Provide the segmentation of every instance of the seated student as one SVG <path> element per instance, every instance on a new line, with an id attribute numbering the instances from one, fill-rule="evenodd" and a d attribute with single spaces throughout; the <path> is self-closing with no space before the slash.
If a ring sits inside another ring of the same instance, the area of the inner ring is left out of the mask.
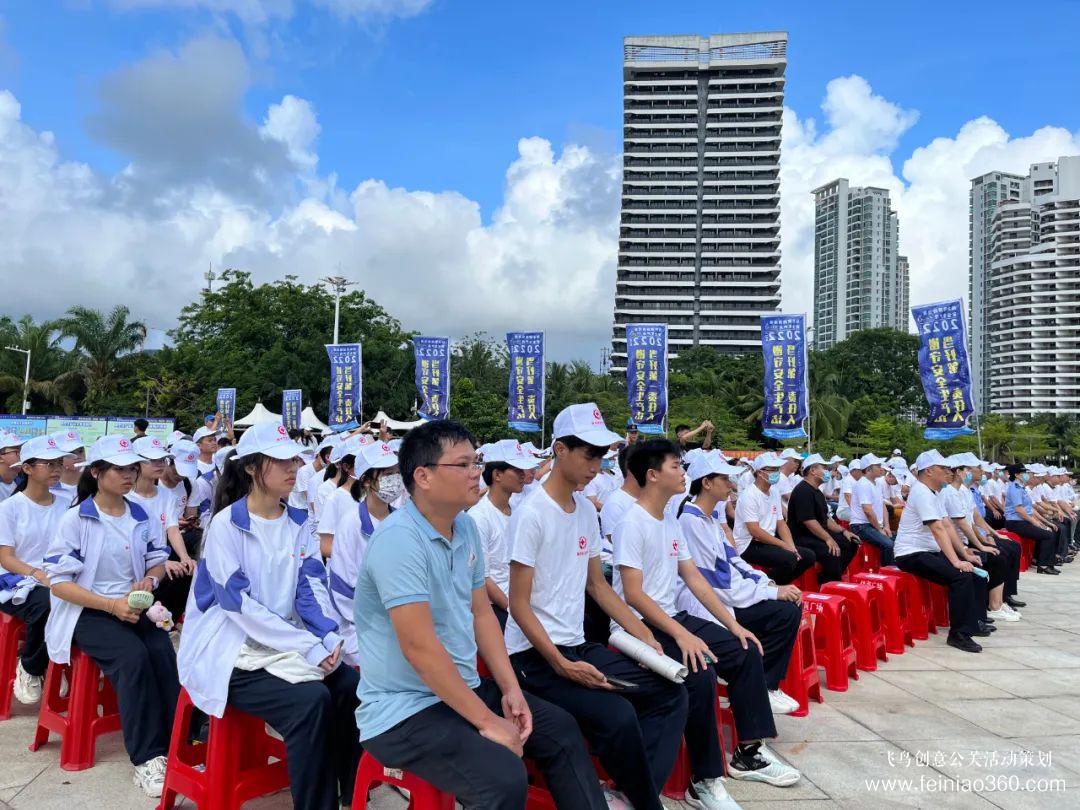
<path id="1" fill-rule="evenodd" d="M 1041 464 L 1028 464 L 1027 469 L 1032 472 L 1032 478 L 1029 487 L 1033 504 L 1037 512 L 1054 527 L 1057 533 L 1056 555 L 1055 559 L 1058 564 L 1064 564 L 1071 563 L 1077 554 L 1071 549 L 1071 542 L 1070 527 L 1066 524 L 1052 499 L 1052 491 L 1049 485 L 1049 468 Z"/>
<path id="2" fill-rule="evenodd" d="M 1004 529 L 1004 499 L 1005 493 L 1004 466 L 996 463 L 985 462 L 982 471 L 982 475 L 978 480 L 978 490 L 985 508 L 984 518 L 993 529 Z"/>
<path id="3" fill-rule="evenodd" d="M 391 504 L 397 500 L 404 486 L 396 454 L 387 442 L 377 441 L 360 448 L 352 471 L 361 495 L 358 504 L 342 511 L 337 522 L 332 556 L 327 562 L 330 598 L 335 611 L 339 634 L 344 640 L 343 655 L 350 666 L 359 666 L 354 610 L 355 585 L 360 573 L 371 537 L 375 530 L 395 509 Z"/>
<path id="4" fill-rule="evenodd" d="M 325 569 L 321 560 L 314 524 L 306 512 L 286 505 L 293 488 L 301 450 L 281 424 L 261 423 L 244 432 L 217 488 L 215 507 L 189 601 L 178 656 L 180 680 L 198 709 L 220 718 L 228 705 L 264 720 L 284 738 L 293 807 L 314 810 L 337 810 L 340 790 L 341 805 L 349 806 L 361 750 L 354 720 L 358 674 L 340 661 L 343 641 L 328 613 Z"/>
<path id="5" fill-rule="evenodd" d="M 33 704 L 40 700 L 44 676 L 48 663 L 48 652 L 45 641 L 45 630 L 50 609 L 49 581 L 43 569 L 43 562 L 60 520 L 69 507 L 70 501 L 50 489 L 59 481 L 66 453 L 52 436 L 32 438 L 21 445 L 19 457 L 23 478 L 13 495 L 0 504 L 0 611 L 25 623 L 25 637 L 16 667 L 13 695 L 22 704 Z"/>
<path id="6" fill-rule="evenodd" d="M 780 478 L 780 461 L 773 453 L 764 453 L 753 460 L 753 484 L 739 493 L 734 513 L 735 519 L 733 535 L 740 554 L 749 564 L 762 566 L 773 581 L 787 585 L 816 563 L 815 553 L 807 548 L 800 548 L 795 545 L 787 524 L 781 518 L 781 504 L 772 487 Z"/>
<path id="7" fill-rule="evenodd" d="M 488 488 L 486 494 L 467 512 L 475 521 L 484 551 L 485 569 L 485 588 L 501 628 L 505 629 L 508 616 L 509 564 L 508 529 L 512 514 L 510 498 L 524 489 L 525 472 L 535 470 L 539 462 L 512 438 L 489 444 L 484 455 L 485 466 L 482 477 Z"/>
<path id="8" fill-rule="evenodd" d="M 836 514 L 837 520 L 846 521 L 851 521 L 851 515 L 854 510 L 852 506 L 852 496 L 854 488 L 863 475 L 860 459 L 853 458 L 847 468 L 847 472 L 840 483 L 838 491 L 838 504 Z"/>
<path id="9" fill-rule="evenodd" d="M 881 565 L 892 565 L 894 560 L 894 539 L 884 502 L 883 492 L 878 483 L 884 475 L 883 460 L 871 454 L 866 454 L 860 459 L 861 475 L 852 488 L 850 498 L 850 514 L 849 523 L 851 531 L 861 540 L 875 546 L 881 551 Z"/>
<path id="10" fill-rule="evenodd" d="M 723 603 L 732 610 L 738 623 L 755 634 L 762 646 L 764 676 L 773 713 L 787 714 L 798 708 L 798 703 L 779 688 L 785 676 L 801 620 L 801 591 L 794 585 L 775 586 L 738 556 L 729 527 L 719 511 L 733 488 L 731 478 L 742 472 L 717 457 L 707 457 L 693 464 L 689 471 L 691 499 L 684 504 L 678 522 L 694 563 Z M 678 585 L 677 607 L 697 617 L 715 621 L 713 616 L 681 581 Z"/>
<path id="11" fill-rule="evenodd" d="M 1035 553 L 1036 569 L 1038 574 L 1056 575 L 1060 574 L 1060 570 L 1054 566 L 1058 535 L 1056 530 L 1035 511 L 1030 495 L 1025 486 L 1032 476 L 1021 464 L 1012 464 L 1005 468 L 1010 482 L 1006 488 L 1005 495 L 1004 528 L 1008 531 L 1034 541 L 1036 545 Z"/>
<path id="12" fill-rule="evenodd" d="M 477 461 L 472 435 L 459 423 L 438 419 L 409 431 L 398 452 L 400 471 L 412 498 L 380 525 L 372 537 L 356 587 L 354 615 L 362 671 L 357 719 L 365 747 L 386 767 L 404 769 L 454 795 L 465 807 L 525 808 L 527 778 L 522 753 L 537 761 L 558 807 L 602 809 L 605 801 L 576 723 L 566 712 L 521 691 L 513 672 L 485 589 L 483 552 L 474 520 L 463 511 L 477 502 L 482 462 Z M 493 674 L 493 680 L 477 677 L 477 654 Z"/>
<path id="13" fill-rule="evenodd" d="M 997 532 L 985 521 L 985 508 L 979 487 L 975 483 L 976 477 L 989 463 L 980 461 L 971 453 L 962 454 L 972 466 L 973 472 L 964 485 L 971 507 L 967 516 L 970 525 L 982 544 L 997 552 L 1003 561 L 1004 577 L 999 604 L 993 592 L 989 594 L 988 617 L 993 620 L 1002 619 L 1006 621 L 1014 621 L 1022 617 L 1016 607 L 1024 604 L 1014 605 L 1019 577 L 1021 553 L 1020 543 L 1007 538 Z"/>
<path id="14" fill-rule="evenodd" d="M 757 638 L 731 615 L 694 564 L 676 518 L 663 512 L 669 498 L 683 491 L 685 478 L 677 445 L 665 439 L 651 439 L 639 445 L 628 466 L 643 490 L 637 504 L 627 512 L 614 535 L 614 589 L 653 633 L 668 656 L 681 661 L 690 670 L 685 682 L 690 702 L 684 734 L 693 771 L 686 800 L 711 809 L 730 801 L 720 778 L 723 774 L 722 750 L 716 720 L 717 701 L 716 674 L 726 681 L 740 743 L 732 756 L 729 773 L 733 778 L 761 781 L 778 786 L 790 786 L 800 779 L 797 771 L 760 751 L 762 739 L 777 735 L 762 666 L 762 647 Z M 678 579 L 711 615 L 711 621 L 675 608 Z"/>
<path id="15" fill-rule="evenodd" d="M 311 460 L 305 463 L 297 473 L 296 483 L 289 499 L 290 505 L 296 508 L 310 510 L 310 504 L 308 500 L 308 487 L 312 480 L 317 474 L 321 474 L 329 462 L 329 457 L 333 443 L 329 437 L 318 444 Z M 320 483 L 323 476 L 319 475 Z"/>
<path id="16" fill-rule="evenodd" d="M 936 493 L 944 486 L 951 473 L 946 461 L 936 449 L 921 453 L 916 461 L 917 479 L 913 484 L 899 524 L 894 551 L 897 568 L 949 588 L 948 600 L 951 623 L 947 641 L 950 646 L 968 652 L 981 652 L 982 648 L 971 636 L 990 634 L 980 627 L 974 569 L 971 557 L 978 559 L 972 552 L 953 540 L 946 526 L 945 516 Z"/>
<path id="17" fill-rule="evenodd" d="M 66 454 L 63 458 L 63 467 L 59 481 L 51 487 L 52 491 L 60 496 L 66 507 L 70 507 L 75 499 L 78 481 L 81 474 L 81 469 L 78 465 L 85 461 L 85 447 L 78 431 L 68 429 L 51 434 L 57 445 Z"/>
<path id="18" fill-rule="evenodd" d="M 91 658 L 109 680 L 117 695 L 125 748 L 135 769 L 134 782 L 150 797 L 161 796 L 174 711 L 179 693 L 175 654 L 168 634 L 127 603 L 131 591 L 154 591 L 164 573 L 168 553 L 158 517 L 150 518 L 139 504 L 126 500 L 136 481 L 142 458 L 133 452 L 130 440 L 115 434 L 102 437 L 90 448 L 78 487 L 76 506 L 64 513 L 50 542 L 43 567 L 52 589 L 52 605 L 45 632 L 50 660 L 68 664 L 73 644 Z"/>
<path id="19" fill-rule="evenodd" d="M 622 486 L 609 495 L 600 514 L 600 523 L 602 539 L 601 546 L 601 562 L 610 569 L 612 562 L 612 537 L 614 532 L 625 513 L 636 501 L 640 494 L 640 489 L 634 477 L 628 473 L 628 461 L 638 442 L 622 446 L 619 451 L 617 460 L 623 479 Z M 608 578 L 610 582 L 610 570 Z"/>
<path id="20" fill-rule="evenodd" d="M 19 452 L 21 445 L 24 441 L 13 433 L 4 429 L 0 429 L 0 503 L 12 495 L 16 486 L 19 466 Z"/>
<path id="21" fill-rule="evenodd" d="M 320 539 L 320 549 L 324 559 L 331 558 L 336 528 L 341 514 L 355 510 L 364 489 L 354 474 L 358 456 L 365 446 L 370 446 L 374 442 L 367 442 L 360 436 L 354 435 L 333 449 L 331 456 L 330 477 L 319 489 L 317 497 L 318 534 Z"/>
<path id="22" fill-rule="evenodd" d="M 787 514 L 787 524 L 797 549 L 813 554 L 820 565 L 819 580 L 821 584 L 841 580 L 856 551 L 858 539 L 853 533 L 844 529 L 830 517 L 824 494 L 819 489 L 826 471 L 824 458 L 815 453 L 802 462 L 802 479 L 791 492 Z"/>
<path id="23" fill-rule="evenodd" d="M 552 435 L 556 461 L 546 482 L 516 510 L 511 524 L 510 617 L 506 629 L 507 648 L 520 683 L 527 684 L 530 691 L 567 710 L 573 716 L 617 788 L 636 810 L 660 810 L 659 794 L 672 769 L 682 737 L 687 711 L 687 690 L 601 644 L 585 641 L 584 620 L 586 590 L 611 620 L 659 652 L 661 648 L 651 632 L 610 587 L 601 567 L 599 530 L 593 507 L 579 491 L 599 472 L 600 461 L 617 435 L 608 430 L 595 403 L 571 405 L 557 415 Z M 608 678 L 634 683 L 635 687 L 616 687 Z"/>
<path id="24" fill-rule="evenodd" d="M 1058 468 L 1053 467 L 1047 469 L 1042 489 L 1043 493 L 1043 502 L 1047 504 L 1051 519 L 1063 527 L 1064 534 L 1066 538 L 1065 553 L 1071 556 L 1075 556 L 1076 534 L 1077 523 L 1075 514 L 1070 503 L 1067 507 L 1062 498 L 1059 487 L 1062 478 L 1058 472 Z"/>

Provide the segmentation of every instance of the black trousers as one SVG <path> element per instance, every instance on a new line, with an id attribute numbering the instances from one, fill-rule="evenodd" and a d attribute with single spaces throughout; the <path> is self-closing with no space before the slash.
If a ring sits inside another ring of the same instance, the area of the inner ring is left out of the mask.
<path id="1" fill-rule="evenodd" d="M 793 648 L 801 621 L 802 609 L 798 604 L 779 600 L 764 600 L 748 607 L 735 608 L 733 612 L 738 622 L 753 633 L 759 640 L 764 651 L 763 666 L 766 685 L 771 692 L 777 690 L 786 675 Z"/>
<path id="2" fill-rule="evenodd" d="M 492 609 L 499 623 L 501 629 L 505 632 L 505 628 L 508 618 L 508 611 L 496 605 L 492 604 Z"/>
<path id="3" fill-rule="evenodd" d="M 686 629 L 706 642 L 715 660 L 714 666 L 689 672 L 684 683 L 688 694 L 688 713 L 684 731 L 694 779 L 699 780 L 723 777 L 723 753 L 716 721 L 717 703 L 717 674 L 728 684 L 728 694 L 740 740 L 753 741 L 776 736 L 776 730 L 768 697 L 761 655 L 752 643 L 744 650 L 738 640 L 724 627 L 711 621 L 681 612 L 671 617 Z M 682 652 L 675 640 L 662 630 L 649 625 L 668 656 L 681 662 Z"/>
<path id="4" fill-rule="evenodd" d="M 534 648 L 511 655 L 511 662 L 523 688 L 567 711 L 577 722 L 582 732 L 608 773 L 636 810 L 661 810 L 659 794 L 673 767 L 683 735 L 687 716 L 687 689 L 639 666 L 626 656 L 597 644 L 588 642 L 574 647 L 559 646 L 560 653 L 570 661 L 586 661 L 606 675 L 636 684 L 637 688 L 618 692 L 587 688 L 558 675 Z"/>
<path id="5" fill-rule="evenodd" d="M 108 679 L 117 695 L 125 748 L 133 765 L 139 765 L 159 756 L 167 756 L 173 719 L 180 689 L 175 654 L 168 633 L 158 628 L 143 615 L 133 624 L 121 621 L 102 611 L 84 608 L 77 621 L 72 638 L 73 644 L 92 659 Z"/>
<path id="6" fill-rule="evenodd" d="M 810 535 L 803 535 L 795 538 L 795 542 L 801 554 L 806 554 L 806 550 L 813 554 L 821 568 L 818 576 L 820 585 L 830 582 L 840 581 L 849 564 L 854 557 L 857 548 L 856 544 L 845 538 L 842 532 L 828 532 L 837 544 L 841 552 L 837 557 L 831 554 L 826 543 L 818 537 Z"/>
<path id="7" fill-rule="evenodd" d="M 1035 541 L 1036 546 L 1035 553 L 1035 561 L 1038 566 L 1053 566 L 1057 545 L 1057 534 L 1036 526 L 1024 520 L 1006 520 L 1004 528 L 1008 531 Z"/>
<path id="8" fill-rule="evenodd" d="M 740 555 L 748 564 L 761 566 L 772 580 L 779 584 L 789 584 L 814 565 L 817 560 L 815 554 L 808 549 L 800 549 L 799 557 L 785 548 L 752 540 L 747 547 Z"/>
<path id="9" fill-rule="evenodd" d="M 446 704 L 441 702 L 415 714 L 387 731 L 365 741 L 366 749 L 385 766 L 407 770 L 443 790 L 452 793 L 463 806 L 480 810 L 524 810 L 526 805 L 527 775 L 523 762 L 509 749 L 484 737 L 469 723 Z M 524 747 L 525 755 L 538 762 L 557 807 L 578 810 L 604 810 L 606 803 L 579 729 L 573 718 L 557 706 L 525 693 L 533 718 L 533 731 Z M 484 679 L 474 691 L 491 710 L 502 716 L 500 690 L 493 680 Z"/>
<path id="10" fill-rule="evenodd" d="M 41 677 L 45 674 L 49 661 L 47 647 L 45 641 L 45 628 L 50 610 L 50 592 L 47 587 L 39 586 L 32 589 L 23 603 L 18 605 L 9 602 L 0 604 L 0 611 L 25 623 L 25 635 L 20 657 L 23 668 L 29 675 Z"/>
<path id="11" fill-rule="evenodd" d="M 995 542 L 996 546 L 1000 552 L 1000 556 L 1004 557 L 1005 573 L 1004 588 L 1003 593 L 1004 597 L 1012 597 L 1017 594 L 1020 570 L 1021 550 L 1020 542 L 1004 538 Z"/>
<path id="12" fill-rule="evenodd" d="M 947 586 L 950 617 L 950 632 L 958 632 L 970 635 L 977 630 L 980 617 L 985 617 L 986 593 L 985 580 L 973 573 L 962 572 L 949 561 L 943 552 L 924 551 L 896 557 L 896 564 L 901 570 L 926 579 L 934 583 Z"/>
<path id="13" fill-rule="evenodd" d="M 156 598 L 172 613 L 175 622 L 179 622 L 186 609 L 186 605 L 193 578 L 190 574 L 173 579 L 164 576 L 154 593 Z M 181 534 L 190 557 L 197 560 L 201 546 L 202 531 L 196 528 L 185 531 Z M 174 549 L 170 548 L 169 560 L 179 561 L 179 557 Z"/>
<path id="14" fill-rule="evenodd" d="M 1004 517 L 997 517 L 988 509 L 984 517 L 987 523 L 994 529 L 1002 529 L 1006 528 Z"/>
<path id="15" fill-rule="evenodd" d="M 359 674 L 349 666 L 341 665 L 322 680 L 292 684 L 263 670 L 249 671 L 234 669 L 230 678 L 228 704 L 263 720 L 283 737 L 287 753 L 287 762 L 293 805 L 300 810 L 337 810 L 340 790 L 341 804 L 351 804 L 356 772 L 362 752 L 355 720 Z"/>
<path id="16" fill-rule="evenodd" d="M 1063 558 L 1067 555 L 1072 538 L 1072 530 L 1070 521 L 1055 520 L 1054 524 L 1057 528 L 1057 535 L 1056 554 Z"/>
<path id="17" fill-rule="evenodd" d="M 1008 573 L 1007 568 L 1007 560 L 1000 554 L 994 555 L 981 551 L 976 551 L 982 561 L 982 567 L 987 571 L 988 575 L 986 582 L 986 589 L 989 591 L 1004 583 L 1007 578 Z"/>

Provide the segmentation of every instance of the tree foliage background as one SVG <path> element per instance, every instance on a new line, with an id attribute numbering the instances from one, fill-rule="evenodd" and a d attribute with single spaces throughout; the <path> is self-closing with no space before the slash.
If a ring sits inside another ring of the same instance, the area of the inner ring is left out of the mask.
<path id="1" fill-rule="evenodd" d="M 257 286 L 246 271 L 223 272 L 220 287 L 182 308 L 166 349 L 143 351 L 146 329 L 123 305 L 106 314 L 76 306 L 55 321 L 0 317 L 0 346 L 31 348 L 30 413 L 174 416 L 180 429 L 193 430 L 213 404 L 217 387 L 236 387 L 239 408 L 244 412 L 259 401 L 277 413 L 283 388 L 302 388 L 305 403 L 325 417 L 328 400 L 329 363 L 324 345 L 332 334 L 334 299 L 323 287 L 300 284 L 294 277 Z M 815 451 L 847 457 L 899 448 L 909 459 L 930 445 L 921 438 L 926 405 L 917 370 L 917 337 L 891 329 L 863 330 L 829 349 L 810 353 L 811 442 Z M 669 378 L 669 425 L 698 425 L 705 418 L 715 423 L 715 445 L 731 450 L 778 446 L 760 434 L 764 366 L 759 352 L 729 356 L 701 346 L 684 352 L 672 361 Z M 363 344 L 363 414 L 368 418 L 380 410 L 404 420 L 416 411 L 411 333 L 362 291 L 352 291 L 340 300 L 341 341 Z M 450 412 L 484 441 L 507 436 L 508 357 L 503 338 L 478 333 L 453 345 Z M 1022 422 L 995 415 L 981 418 L 985 456 L 1000 460 L 1051 458 L 1065 464 L 1080 458 L 1080 423 L 1073 417 L 1044 414 Z M 557 411 L 574 402 L 595 400 L 613 428 L 621 429 L 629 415 L 624 379 L 597 373 L 584 361 L 546 365 L 546 436 Z M 0 413 L 20 411 L 25 355 L 4 350 L 0 356 Z M 944 451 L 977 450 L 975 436 L 947 442 Z M 518 435 L 538 443 L 540 437 Z"/>

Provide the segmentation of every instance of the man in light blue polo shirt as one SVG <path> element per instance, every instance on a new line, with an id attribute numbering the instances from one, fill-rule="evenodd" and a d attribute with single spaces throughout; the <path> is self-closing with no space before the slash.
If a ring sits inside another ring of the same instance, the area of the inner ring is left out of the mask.
<path id="1" fill-rule="evenodd" d="M 502 632 L 485 592 L 483 548 L 473 519 L 464 512 L 479 500 L 479 477 L 484 463 L 477 462 L 472 435 L 457 422 L 431 421 L 407 434 L 398 453 L 399 466 L 412 500 L 389 517 L 373 533 L 355 590 L 354 607 L 361 672 L 357 724 L 364 747 L 386 767 L 405 769 L 453 795 L 466 807 L 524 809 L 528 784 L 522 754 L 538 762 L 558 808 L 605 808 L 605 800 L 576 722 L 567 712 L 521 691 L 506 652 Z M 482 657 L 493 678 L 478 677 L 477 653 Z"/>

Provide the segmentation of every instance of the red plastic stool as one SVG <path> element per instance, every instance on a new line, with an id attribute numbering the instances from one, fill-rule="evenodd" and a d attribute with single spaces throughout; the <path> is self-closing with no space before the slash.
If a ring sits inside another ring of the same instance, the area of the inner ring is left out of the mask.
<path id="1" fill-rule="evenodd" d="M 692 778 L 692 771 L 685 739 L 680 744 L 680 748 L 671 773 L 662 790 L 662 794 L 667 797 L 680 800 L 684 799 Z"/>
<path id="2" fill-rule="evenodd" d="M 791 716 L 804 717 L 809 713 L 809 701 L 812 696 L 820 704 L 823 700 L 817 664 L 813 623 L 807 615 L 803 614 L 792 652 L 792 656 L 781 689 L 799 703 L 799 708 L 792 712 Z"/>
<path id="3" fill-rule="evenodd" d="M 931 588 L 932 584 L 927 580 L 920 577 L 915 577 L 920 589 L 922 604 L 923 604 L 926 618 L 926 625 L 928 633 L 933 634 L 938 634 L 938 627 L 934 617 L 934 609 L 932 601 L 932 592 Z"/>
<path id="4" fill-rule="evenodd" d="M 856 557 L 861 557 L 860 566 L 860 572 L 876 573 L 881 566 L 881 553 L 880 549 L 867 541 L 862 541 L 857 545 Z"/>
<path id="5" fill-rule="evenodd" d="M 454 810 L 455 802 L 454 796 L 439 790 L 429 783 L 418 777 L 403 770 L 384 767 L 369 753 L 365 752 L 361 758 L 357 772 L 353 798 L 353 807 L 364 810 L 368 807 L 368 794 L 371 788 L 378 784 L 386 784 L 395 785 L 408 791 L 410 796 L 408 807 L 412 810 Z"/>
<path id="6" fill-rule="evenodd" d="M 49 740 L 50 732 L 61 736 L 60 765 L 63 770 L 76 771 L 88 769 L 94 765 L 96 741 L 99 736 L 119 730 L 121 725 L 115 694 L 107 678 L 102 678 L 100 671 L 89 656 L 72 646 L 69 666 L 50 662 L 47 671 L 34 741 L 30 746 L 30 751 L 36 751 Z M 67 697 L 60 697 L 61 677 L 65 672 L 68 678 L 69 692 Z"/>
<path id="7" fill-rule="evenodd" d="M 882 620 L 881 593 L 866 583 L 844 582 L 831 582 L 822 586 L 822 593 L 846 597 L 854 628 L 857 667 L 864 671 L 876 671 L 878 659 L 888 661 L 886 646 L 885 632 Z"/>
<path id="8" fill-rule="evenodd" d="M 948 627 L 950 623 L 948 603 L 948 587 L 920 578 L 924 595 L 924 602 L 928 605 L 930 618 L 929 626 L 934 633 L 940 627 Z"/>
<path id="9" fill-rule="evenodd" d="M 1021 536 L 1013 532 L 1005 530 L 998 530 L 998 534 L 1020 544 L 1021 554 L 1019 571 L 1023 572 L 1028 570 L 1033 563 L 1036 546 L 1035 541 Z"/>
<path id="10" fill-rule="evenodd" d="M 25 633 L 25 627 L 24 623 L 6 613 L 0 613 L 0 720 L 10 719 L 14 685 L 19 651 L 19 645 Z"/>
<path id="11" fill-rule="evenodd" d="M 725 752 L 732 751 L 737 747 L 739 740 L 733 712 L 728 694 L 726 682 L 718 681 L 717 686 L 717 694 L 718 700 L 716 718 L 725 776 L 728 776 L 728 759 Z M 727 706 L 719 700 L 724 697 L 728 701 Z"/>
<path id="12" fill-rule="evenodd" d="M 174 806 L 178 795 L 186 797 L 202 810 L 238 810 L 246 801 L 286 789 L 289 785 L 284 741 L 268 734 L 264 721 L 228 706 L 222 718 L 211 717 L 207 744 L 191 743 L 188 736 L 194 707 L 187 690 L 181 690 L 173 725 L 164 790 L 157 810 L 168 810 Z"/>
<path id="13" fill-rule="evenodd" d="M 814 617 L 814 632 L 817 662 L 826 671 L 826 688 L 833 691 L 847 691 L 849 679 L 858 679 L 853 625 L 847 602 L 845 597 L 818 593 L 803 593 L 803 612 Z"/>
<path id="14" fill-rule="evenodd" d="M 558 810 L 554 800 L 549 791 L 538 786 L 530 785 L 527 790 L 526 810 Z"/>
<path id="15" fill-rule="evenodd" d="M 878 573 L 886 574 L 899 578 L 901 582 L 902 592 L 907 597 L 908 615 L 907 635 L 911 635 L 909 643 L 914 647 L 913 640 L 926 640 L 928 636 L 928 629 L 931 622 L 930 610 L 923 597 L 923 592 L 919 582 L 919 578 L 894 566 L 883 566 Z"/>
<path id="16" fill-rule="evenodd" d="M 816 562 L 815 565 L 803 572 L 793 583 L 802 592 L 817 591 L 819 586 L 817 568 Z"/>
<path id="17" fill-rule="evenodd" d="M 887 652 L 896 655 L 903 654 L 909 640 L 908 627 L 909 621 L 908 600 L 899 578 L 889 574 L 875 573 L 862 573 L 853 577 L 853 581 L 871 584 L 882 593 L 883 621 L 886 633 Z"/>

